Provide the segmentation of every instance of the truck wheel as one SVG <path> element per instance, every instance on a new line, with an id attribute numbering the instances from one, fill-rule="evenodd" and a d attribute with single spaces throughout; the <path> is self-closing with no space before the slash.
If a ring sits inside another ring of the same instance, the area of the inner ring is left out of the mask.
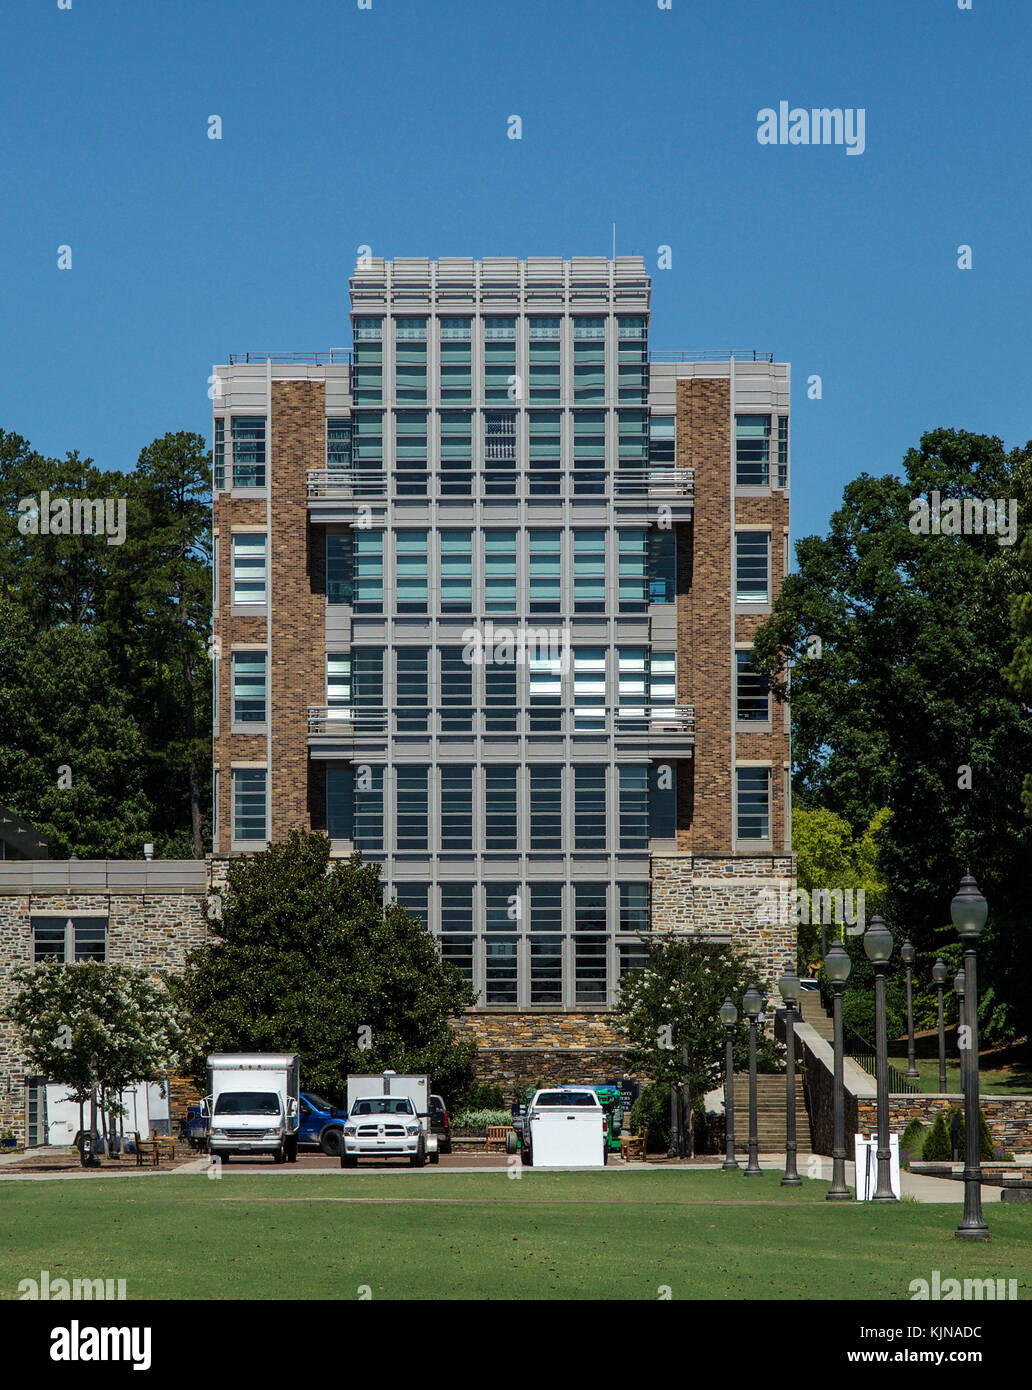
<path id="1" fill-rule="evenodd" d="M 329 1156 L 338 1156 L 341 1151 L 342 1131 L 338 1128 L 327 1128 L 320 1137 L 320 1145 L 323 1152 Z"/>
<path id="2" fill-rule="evenodd" d="M 297 1163 L 298 1153 L 298 1141 L 296 1135 L 287 1141 L 286 1156 L 288 1162 L 293 1163 Z"/>
<path id="3" fill-rule="evenodd" d="M 506 1134 L 505 1147 L 505 1152 L 510 1155 L 517 1153 L 517 1137 L 515 1131 L 511 1130 Z"/>
<path id="4" fill-rule="evenodd" d="M 426 1158 L 426 1154 L 425 1147 L 421 1139 L 416 1153 L 410 1156 L 410 1166 L 421 1168 L 425 1166 Z"/>
<path id="5" fill-rule="evenodd" d="M 340 1154 L 340 1168 L 356 1168 L 358 1163 L 357 1155 L 350 1155 L 342 1151 Z"/>
<path id="6" fill-rule="evenodd" d="M 278 1165 L 285 1163 L 286 1155 L 285 1147 L 282 1143 L 279 1148 L 273 1154 L 274 1163 Z"/>

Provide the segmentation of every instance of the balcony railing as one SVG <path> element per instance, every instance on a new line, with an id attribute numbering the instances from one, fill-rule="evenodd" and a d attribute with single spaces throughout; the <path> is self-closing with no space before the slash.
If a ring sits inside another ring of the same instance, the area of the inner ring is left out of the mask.
<path id="1" fill-rule="evenodd" d="M 695 714 L 693 705 L 619 707 L 615 709 L 559 707 L 502 708 L 497 706 L 477 708 L 451 707 L 400 709 L 308 706 L 308 731 L 310 736 L 327 735 L 348 739 L 374 738 L 410 734 L 538 734 L 566 736 L 682 735 L 687 743 L 694 738 Z"/>
<path id="2" fill-rule="evenodd" d="M 275 364 L 338 365 L 350 365 L 354 356 L 351 349 L 330 349 L 322 352 L 246 352 L 229 354 L 229 365 L 264 365 L 268 359 Z"/>
<path id="3" fill-rule="evenodd" d="M 442 470 L 437 474 L 440 496 L 470 496 L 477 476 L 481 478 L 485 496 L 516 496 L 521 494 L 520 482 L 525 476 L 529 481 L 527 496 L 604 496 L 608 493 L 622 499 L 638 497 L 691 499 L 694 491 L 694 469 L 688 468 L 634 467 L 613 469 L 608 475 L 604 469 L 575 469 L 571 471 L 530 469 L 526 472 L 494 469 Z M 387 499 L 389 482 L 387 470 L 338 467 L 307 470 L 307 494 L 309 499 Z M 393 492 L 400 496 L 420 496 L 437 495 L 430 491 L 432 474 L 422 470 L 396 469 Z"/>
<path id="4" fill-rule="evenodd" d="M 649 362 L 656 363 L 711 361 L 726 361 L 732 357 L 737 361 L 745 361 L 774 363 L 774 352 L 765 352 L 754 350 L 732 350 L 649 350 L 648 355 Z"/>

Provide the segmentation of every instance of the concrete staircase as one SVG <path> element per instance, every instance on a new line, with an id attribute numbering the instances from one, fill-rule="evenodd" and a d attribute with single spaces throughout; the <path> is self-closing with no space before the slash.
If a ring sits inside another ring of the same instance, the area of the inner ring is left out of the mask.
<path id="1" fill-rule="evenodd" d="M 786 1141 L 786 1080 L 783 1074 L 762 1074 L 757 1076 L 757 1128 L 759 1153 L 784 1153 Z M 748 1153 L 749 1119 L 749 1079 L 747 1074 L 736 1074 L 734 1078 L 735 1154 Z M 811 1133 L 802 1077 L 796 1076 L 796 1123 L 798 1154 L 811 1153 Z"/>

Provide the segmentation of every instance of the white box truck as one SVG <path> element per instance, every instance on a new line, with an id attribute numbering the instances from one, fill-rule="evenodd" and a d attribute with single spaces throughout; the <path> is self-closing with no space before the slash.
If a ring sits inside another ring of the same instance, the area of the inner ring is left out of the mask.
<path id="1" fill-rule="evenodd" d="M 529 1105 L 523 1122 L 521 1156 L 523 1164 L 545 1169 L 602 1167 L 608 1160 L 606 1113 L 594 1090 L 569 1086 L 537 1090 Z"/>
<path id="2" fill-rule="evenodd" d="M 401 1075 L 389 1070 L 381 1074 L 355 1074 L 348 1077 L 348 1114 L 343 1130 L 340 1164 L 342 1168 L 356 1167 L 360 1158 L 408 1157 L 411 1166 L 422 1167 L 427 1162 L 438 1163 L 439 1154 L 437 1137 L 431 1133 L 429 1118 L 429 1078 L 425 1075 Z"/>
<path id="3" fill-rule="evenodd" d="M 296 1162 L 298 1138 L 299 1056 L 289 1054 L 238 1054 L 218 1053 L 208 1056 L 209 1153 L 225 1161 L 232 1155 L 270 1154 L 276 1163 Z"/>

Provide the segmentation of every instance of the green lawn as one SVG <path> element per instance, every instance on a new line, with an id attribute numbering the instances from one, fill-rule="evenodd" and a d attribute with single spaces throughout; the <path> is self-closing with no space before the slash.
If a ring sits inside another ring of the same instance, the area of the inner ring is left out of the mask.
<path id="1" fill-rule="evenodd" d="M 1022 1044 L 1003 1052 L 985 1053 L 980 1060 L 979 1073 L 979 1089 L 981 1094 L 1032 1094 L 1032 1056 L 1028 1044 Z M 939 1093 L 939 1082 L 937 1041 L 922 1036 L 918 1041 L 916 1065 L 920 1075 L 919 1087 L 922 1092 Z M 952 1094 L 959 1094 L 961 1090 L 959 1064 L 956 1060 L 955 1038 L 950 1034 L 947 1038 L 947 1091 Z M 906 1071 L 906 1044 L 896 1041 L 890 1049 L 890 1062 L 902 1072 Z"/>
<path id="2" fill-rule="evenodd" d="M 199 1175 L 2 1184 L 0 1191 L 0 1298 L 16 1298 L 19 1279 L 34 1277 L 126 1278 L 128 1298 L 357 1298 L 366 1285 L 374 1298 L 569 1298 L 656 1299 L 665 1285 L 674 1299 L 908 1298 L 908 1281 L 942 1271 L 942 1277 L 1018 1278 L 1020 1298 L 1032 1298 L 1032 1206 L 992 1204 L 987 1212 L 994 1240 L 973 1245 L 953 1238 L 961 1208 L 903 1203 L 889 1207 L 823 1202 L 827 1184 L 805 1180 L 801 1190 L 781 1189 L 774 1172 L 748 1181 L 738 1173 L 672 1171 L 550 1174 L 440 1173 L 386 1175 L 228 1175 L 216 1182 Z"/>

